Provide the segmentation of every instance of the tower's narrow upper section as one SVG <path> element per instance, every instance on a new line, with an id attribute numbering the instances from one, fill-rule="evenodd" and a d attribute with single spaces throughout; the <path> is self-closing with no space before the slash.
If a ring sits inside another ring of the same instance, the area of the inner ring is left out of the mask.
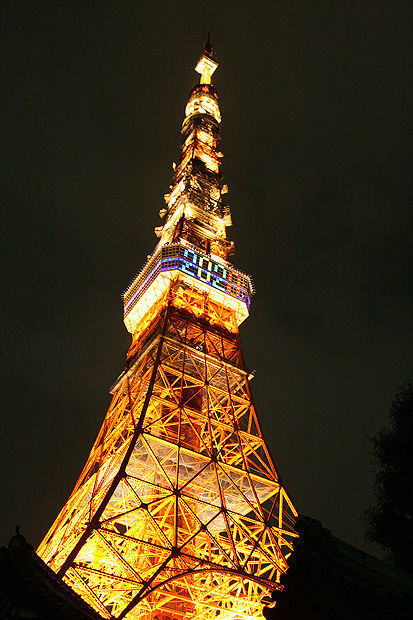
<path id="1" fill-rule="evenodd" d="M 153 254 L 125 293 L 125 325 L 133 333 L 142 328 L 159 310 L 159 306 L 168 303 L 183 307 L 210 322 L 217 321 L 213 316 L 220 316 L 219 320 L 228 330 L 237 330 L 238 326 L 248 315 L 252 283 L 250 278 L 238 271 L 228 262 L 228 258 L 234 251 L 234 243 L 227 239 L 226 228 L 232 224 L 229 206 L 225 204 L 223 196 L 228 191 L 220 173 L 220 162 L 223 155 L 218 149 L 221 118 L 218 94 L 212 83 L 212 76 L 218 66 L 209 39 L 195 68 L 200 74 L 200 83 L 193 87 L 189 95 L 181 131 L 183 138 L 179 163 L 173 165 L 175 171 L 169 193 L 165 195 L 166 208 L 160 210 L 160 217 L 165 219 L 164 226 L 156 227 L 155 232 L 160 239 Z M 196 296 L 203 301 L 196 312 L 194 300 Z"/>
<path id="2" fill-rule="evenodd" d="M 212 46 L 208 41 L 195 69 L 201 74 L 200 82 L 191 90 L 185 110 L 185 116 L 182 127 L 183 142 L 181 156 L 170 187 L 170 192 L 165 197 L 167 208 L 160 211 L 161 218 L 166 216 L 165 225 L 156 229 L 156 233 L 160 236 L 160 245 L 184 240 L 210 254 L 225 260 L 233 251 L 233 243 L 226 239 L 226 227 L 231 225 L 230 208 L 225 204 L 222 197 L 228 189 L 221 184 L 220 163 L 223 154 L 218 150 L 221 118 L 218 94 L 211 81 L 212 75 L 218 66 L 213 56 Z"/>

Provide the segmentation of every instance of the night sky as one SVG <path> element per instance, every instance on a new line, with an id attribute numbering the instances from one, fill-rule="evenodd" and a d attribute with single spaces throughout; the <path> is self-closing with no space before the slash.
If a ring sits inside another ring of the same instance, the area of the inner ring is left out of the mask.
<path id="1" fill-rule="evenodd" d="M 2 133 L 1 304 L 2 348 L 1 513 L 0 544 L 7 544 L 17 523 L 30 543 L 38 545 L 76 482 L 110 402 L 109 388 L 122 370 L 130 338 L 123 324 L 121 295 L 158 242 L 152 230 L 163 222 L 157 217 L 173 174 L 171 163 L 179 158 L 180 132 L 187 96 L 200 77 L 193 71 L 209 29 L 219 65 L 213 80 L 221 98 L 223 169 L 234 226 L 227 231 L 236 244 L 235 266 L 253 276 L 256 289 L 249 318 L 240 328 L 247 367 L 257 370 L 252 387 L 259 415 L 276 465 L 299 511 L 320 521 L 337 537 L 376 554 L 377 550 L 364 544 L 360 514 L 374 502 L 368 436 L 387 423 L 388 410 L 398 385 L 412 378 L 412 261 L 409 168 L 409 29 L 412 1 L 264 1 L 44 2 L 2 1 L 1 6 Z"/>

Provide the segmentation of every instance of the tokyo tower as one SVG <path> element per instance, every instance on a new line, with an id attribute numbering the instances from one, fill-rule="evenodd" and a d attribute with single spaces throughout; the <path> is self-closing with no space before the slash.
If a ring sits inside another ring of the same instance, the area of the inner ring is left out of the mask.
<path id="1" fill-rule="evenodd" d="M 210 80 L 218 65 L 209 40 L 195 68 L 201 80 L 190 92 L 182 127 L 183 147 L 161 215 L 166 224 L 154 230 L 160 239 L 154 251 L 124 294 L 124 320 L 132 338 L 124 370 L 112 388 L 113 398 L 92 450 L 72 493 L 38 549 L 38 553 L 51 568 L 103 617 L 108 619 L 171 620 L 242 620 L 262 617 L 263 599 L 276 589 L 281 590 L 280 577 L 285 572 L 296 534 L 294 529 L 296 510 L 284 489 L 262 433 L 249 386 L 249 374 L 243 360 L 238 328 L 248 315 L 253 281 L 227 261 L 235 246 L 227 239 L 226 228 L 231 225 L 230 209 L 222 199 L 228 188 L 221 183 L 219 146 L 221 118 L 218 95 Z"/>

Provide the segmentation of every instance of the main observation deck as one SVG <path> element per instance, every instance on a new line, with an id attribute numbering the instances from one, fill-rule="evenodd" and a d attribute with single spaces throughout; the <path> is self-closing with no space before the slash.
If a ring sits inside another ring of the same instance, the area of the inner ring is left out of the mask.
<path id="1" fill-rule="evenodd" d="M 132 333 L 145 315 L 161 296 L 169 285 L 176 280 L 183 285 L 208 294 L 212 300 L 235 312 L 237 326 L 249 316 L 250 298 L 254 291 L 252 281 L 250 277 L 227 264 L 214 260 L 212 256 L 204 254 L 197 248 L 180 244 L 163 245 L 149 260 L 128 288 L 124 295 L 124 319 L 127 329 Z"/>

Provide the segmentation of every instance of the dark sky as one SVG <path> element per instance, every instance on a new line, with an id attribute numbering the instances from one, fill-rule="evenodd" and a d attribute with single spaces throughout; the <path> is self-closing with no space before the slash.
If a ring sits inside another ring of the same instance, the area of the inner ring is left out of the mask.
<path id="1" fill-rule="evenodd" d="M 36 546 L 66 500 L 90 450 L 109 403 L 109 388 L 122 369 L 130 338 L 122 322 L 121 295 L 157 242 L 153 233 L 181 143 L 180 128 L 188 93 L 199 77 L 193 70 L 209 28 L 220 65 L 213 80 L 221 97 L 223 169 L 234 225 L 229 231 L 236 244 L 235 266 L 253 275 L 257 292 L 241 333 L 247 366 L 257 369 L 252 388 L 267 440 L 281 475 L 300 512 L 320 520 L 339 538 L 365 549 L 360 513 L 373 503 L 369 443 L 366 438 L 387 423 L 387 413 L 398 384 L 412 377 L 412 277 L 408 91 L 410 77 L 408 25 L 411 1 L 267 1 L 42 2 L 2 1 L 1 6 L 2 128 L 1 309 L 2 352 L 1 513 L 0 544 L 7 544 L 18 522 L 26 538 Z"/>

